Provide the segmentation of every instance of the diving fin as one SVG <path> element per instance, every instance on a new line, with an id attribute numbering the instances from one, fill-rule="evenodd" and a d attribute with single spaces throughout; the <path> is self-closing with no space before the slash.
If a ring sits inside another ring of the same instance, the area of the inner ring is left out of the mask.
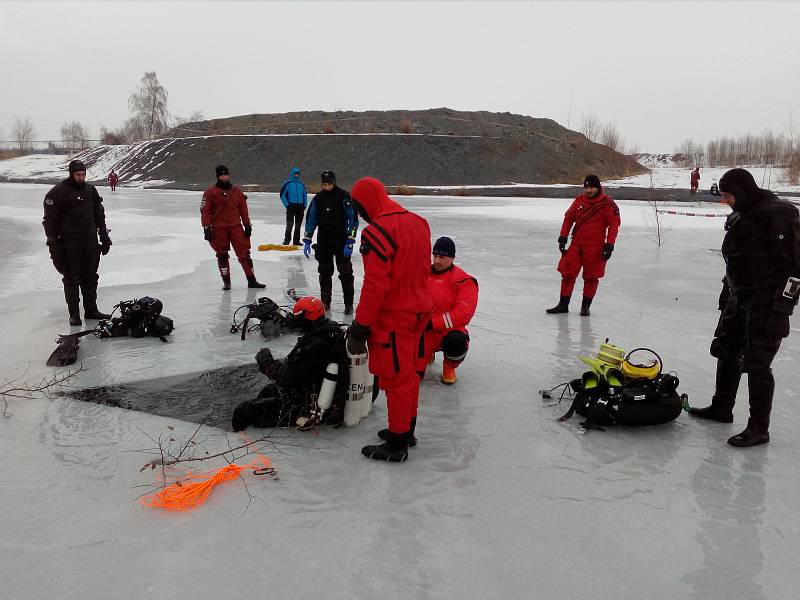
<path id="1" fill-rule="evenodd" d="M 80 342 L 79 338 L 94 332 L 94 329 L 72 334 L 60 335 L 56 341 L 58 345 L 56 349 L 52 352 L 46 363 L 48 366 L 59 367 L 68 366 L 74 364 L 77 359 L 77 353 L 79 348 Z"/>

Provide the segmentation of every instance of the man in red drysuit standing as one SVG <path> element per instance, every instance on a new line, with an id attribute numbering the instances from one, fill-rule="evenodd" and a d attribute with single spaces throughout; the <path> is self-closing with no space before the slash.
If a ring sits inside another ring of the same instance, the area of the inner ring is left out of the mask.
<path id="1" fill-rule="evenodd" d="M 119 178 L 116 172 L 112 169 L 107 178 L 112 191 L 112 192 L 116 190 L 115 189 L 118 183 Z"/>
<path id="2" fill-rule="evenodd" d="M 357 181 L 351 190 L 351 198 L 359 214 L 369 225 L 362 231 L 360 251 L 363 259 L 364 279 L 354 321 L 347 331 L 347 347 L 350 354 L 362 354 L 369 348 L 369 371 L 377 376 L 379 385 L 386 393 L 388 409 L 388 429 L 378 433 L 386 441 L 379 445 L 367 445 L 362 450 L 363 455 L 373 459 L 400 462 L 407 460 L 409 440 L 413 438 L 416 421 L 420 380 L 416 367 L 420 354 L 420 337 L 429 319 L 432 305 L 427 286 L 431 250 L 429 225 L 425 219 L 409 211 L 388 196 L 382 182 L 367 176 Z"/>
<path id="3" fill-rule="evenodd" d="M 231 286 L 229 259 L 229 252 L 231 243 L 248 280 L 248 288 L 266 288 L 264 284 L 259 283 L 255 278 L 252 259 L 250 255 L 250 238 L 252 231 L 246 198 L 240 188 L 231 184 L 229 170 L 225 165 L 218 165 L 216 169 L 217 182 L 204 192 L 201 203 L 201 221 L 204 231 L 204 236 L 216 253 L 219 270 L 223 281 L 223 290 L 230 290 Z"/>
<path id="4" fill-rule="evenodd" d="M 477 280 L 454 263 L 456 249 L 453 240 L 448 237 L 440 237 L 435 243 L 432 250 L 433 258 L 428 280 L 428 290 L 433 301 L 433 312 L 424 333 L 424 342 L 425 356 L 418 363 L 418 371 L 424 371 L 428 363 L 432 361 L 435 352 L 442 351 L 444 358 L 441 382 L 450 386 L 457 381 L 455 370 L 465 358 L 469 347 L 469 335 L 466 327 L 475 313 L 478 300 L 478 285 Z"/>
<path id="5" fill-rule="evenodd" d="M 590 306 L 598 288 L 599 280 L 605 273 L 606 262 L 610 259 L 621 222 L 618 207 L 611 197 L 604 194 L 599 178 L 595 175 L 588 175 L 584 182 L 584 193 L 577 197 L 566 212 L 558 240 L 559 249 L 562 255 L 557 268 L 562 276 L 561 290 L 559 304 L 545 311 L 550 314 L 567 313 L 573 289 L 579 272 L 583 269 L 584 288 L 580 316 L 590 316 Z M 566 247 L 570 230 L 572 228 L 572 243 Z"/>

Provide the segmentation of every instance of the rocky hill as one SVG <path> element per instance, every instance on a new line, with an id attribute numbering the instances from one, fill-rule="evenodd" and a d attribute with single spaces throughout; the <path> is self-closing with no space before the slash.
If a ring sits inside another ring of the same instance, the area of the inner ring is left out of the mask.
<path id="1" fill-rule="evenodd" d="M 334 170 L 341 185 L 348 187 L 361 176 L 372 175 L 390 186 L 499 185 L 513 183 L 580 183 L 587 173 L 596 173 L 604 180 L 638 174 L 647 170 L 633 158 L 620 154 L 550 120 L 503 113 L 463 112 L 445 108 L 420 111 L 312 112 L 248 115 L 185 124 L 166 133 L 161 139 L 125 146 L 104 146 L 87 151 L 83 157 L 90 169 L 89 179 L 101 180 L 112 166 L 117 170 L 123 183 L 138 182 L 185 189 L 199 189 L 214 181 L 214 167 L 222 162 L 230 168 L 234 182 L 258 186 L 267 191 L 278 190 L 292 166 L 299 166 L 307 183 L 317 184 L 318 173 L 325 169 Z"/>

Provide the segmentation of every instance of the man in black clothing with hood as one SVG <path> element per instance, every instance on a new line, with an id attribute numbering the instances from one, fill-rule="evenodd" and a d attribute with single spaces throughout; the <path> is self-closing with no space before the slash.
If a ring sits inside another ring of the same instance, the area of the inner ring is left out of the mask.
<path id="1" fill-rule="evenodd" d="M 332 294 L 332 277 L 334 270 L 334 262 L 339 273 L 344 299 L 344 315 L 352 314 L 354 297 L 354 279 L 351 258 L 358 227 L 358 217 L 349 193 L 336 185 L 335 173 L 327 169 L 321 175 L 322 191 L 316 194 L 312 200 L 306 216 L 306 225 L 303 250 L 306 258 L 310 257 L 313 233 L 318 227 L 317 242 L 314 248 L 318 266 L 321 299 L 326 310 L 330 309 Z"/>
<path id="2" fill-rule="evenodd" d="M 693 416 L 729 423 L 733 421 L 733 408 L 742 372 L 748 373 L 750 416 L 746 429 L 727 440 L 730 445 L 741 447 L 769 443 L 769 427 L 775 381 L 770 367 L 783 339 L 790 334 L 789 318 L 800 296 L 800 221 L 797 208 L 767 190 L 758 188 L 752 174 L 739 168 L 727 171 L 718 184 L 724 200 L 733 210 L 726 222 L 722 251 L 727 266 L 718 308 L 722 311 L 711 345 L 711 355 L 717 358 L 716 387 L 710 407 L 689 409 Z"/>
<path id="3" fill-rule="evenodd" d="M 69 177 L 52 188 L 45 196 L 43 224 L 51 258 L 56 269 L 62 276 L 65 298 L 68 308 L 70 325 L 77 326 L 82 324 L 79 309 L 79 289 L 83 296 L 85 319 L 109 319 L 110 315 L 99 311 L 97 305 L 98 268 L 101 254 L 106 256 L 112 244 L 108 234 L 102 200 L 95 187 L 86 183 L 86 166 L 79 160 L 73 160 L 68 165 Z"/>

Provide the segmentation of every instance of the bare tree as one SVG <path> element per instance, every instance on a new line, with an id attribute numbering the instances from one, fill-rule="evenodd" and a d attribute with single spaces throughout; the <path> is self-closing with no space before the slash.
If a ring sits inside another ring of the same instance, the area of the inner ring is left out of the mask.
<path id="1" fill-rule="evenodd" d="M 155 71 L 144 73 L 137 91 L 132 93 L 129 97 L 129 108 L 132 114 L 131 120 L 135 121 L 135 126 L 126 124 L 126 129 L 138 135 L 130 139 L 153 139 L 168 129 L 169 113 L 167 107 L 168 92 L 159 82 Z"/>
<path id="2" fill-rule="evenodd" d="M 89 145 L 89 135 L 85 127 L 79 121 L 73 121 L 70 123 L 66 123 L 61 127 L 60 132 L 64 148 L 68 150 L 70 154 L 86 149 Z"/>
<path id="3" fill-rule="evenodd" d="M 123 131 L 115 131 L 107 129 L 105 126 L 101 126 L 100 131 L 100 143 L 104 145 L 121 145 L 129 143 Z"/>
<path id="4" fill-rule="evenodd" d="M 597 141 L 601 129 L 601 125 L 597 115 L 593 113 L 581 115 L 581 121 L 579 131 L 592 141 Z"/>
<path id="5" fill-rule="evenodd" d="M 616 151 L 620 149 L 623 144 L 621 136 L 614 123 L 609 121 L 602 126 L 599 136 L 600 136 L 599 142 Z"/>
<path id="6" fill-rule="evenodd" d="M 12 126 L 12 138 L 17 145 L 20 152 L 26 152 L 32 148 L 32 143 L 35 133 L 34 127 L 30 117 L 26 117 L 23 119 L 18 116 L 14 118 L 14 122 Z"/>
<path id="7" fill-rule="evenodd" d="M 664 215 L 660 206 L 660 202 L 657 197 L 653 181 L 652 174 L 650 176 L 650 196 L 647 201 L 647 208 L 642 209 L 644 221 L 651 231 L 656 242 L 659 248 L 663 243 L 667 235 L 672 229 L 664 223 Z"/>

